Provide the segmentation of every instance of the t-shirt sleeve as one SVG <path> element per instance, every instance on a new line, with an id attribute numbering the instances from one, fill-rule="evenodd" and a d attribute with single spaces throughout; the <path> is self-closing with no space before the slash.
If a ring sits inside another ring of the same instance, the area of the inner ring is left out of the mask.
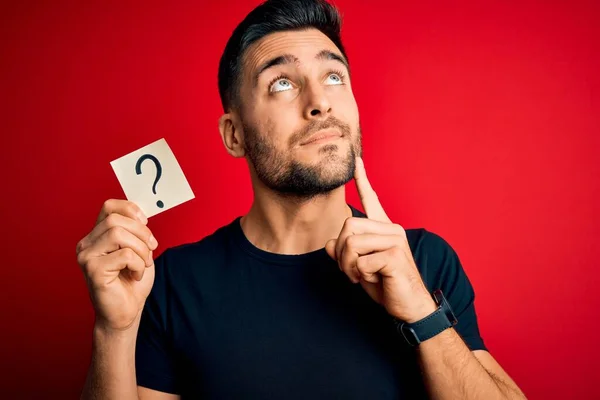
<path id="1" fill-rule="evenodd" d="M 472 285 L 464 269 L 456 252 L 443 238 L 432 232 L 424 231 L 425 253 L 424 270 L 420 271 L 430 292 L 437 289 L 441 289 L 450 305 L 458 321 L 454 328 L 459 334 L 471 351 L 476 350 L 487 350 L 479 330 L 477 317 L 475 309 L 475 293 Z"/>
<path id="2" fill-rule="evenodd" d="M 169 250 L 165 250 L 155 261 L 155 278 L 153 286 L 143 309 L 137 337 L 135 357 L 137 384 L 150 389 L 173 394 L 179 394 L 175 371 L 175 359 L 168 335 L 167 321 L 169 284 L 167 270 L 167 254 Z"/>

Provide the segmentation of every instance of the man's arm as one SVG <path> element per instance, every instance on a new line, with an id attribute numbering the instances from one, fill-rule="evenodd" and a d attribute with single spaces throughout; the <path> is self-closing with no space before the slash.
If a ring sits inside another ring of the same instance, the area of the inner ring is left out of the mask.
<path id="1" fill-rule="evenodd" d="M 362 287 L 373 300 L 384 307 L 391 316 L 411 324 L 424 318 L 436 311 L 437 306 L 415 262 L 405 229 L 389 219 L 367 178 L 362 157 L 357 157 L 355 161 L 355 182 L 367 218 L 347 218 L 339 236 L 328 241 L 325 248 L 330 257 L 338 262 L 340 269 L 355 283 L 360 283 Z M 488 399 L 508 400 L 526 398 L 514 383 L 502 380 L 503 372 L 491 357 L 481 357 L 481 362 L 471 352 L 453 327 L 420 344 L 419 359 L 427 388 L 431 397 L 438 400 L 457 399 L 463 400 Z M 448 301 L 461 321 L 459 331 L 469 330 L 473 334 L 478 334 L 473 302 L 474 292 L 455 252 L 440 236 L 429 234 L 429 240 L 422 242 L 421 251 L 431 255 L 431 265 L 436 266 L 435 271 L 430 271 L 430 276 L 436 275 L 441 286 L 431 280 L 428 285 L 440 288 L 448 295 Z M 492 370 L 489 374 L 482 363 Z"/>
<path id="2" fill-rule="evenodd" d="M 483 399 L 490 400 L 527 399 L 522 391 L 488 352 L 483 350 L 478 350 L 471 352 L 454 328 L 449 328 L 434 337 L 423 342 L 418 347 L 417 352 L 425 383 L 430 396 L 437 400 L 461 399 L 468 400 Z"/>
<path id="3" fill-rule="evenodd" d="M 116 332 L 103 329 L 99 327 L 94 327 L 93 340 L 93 347 L 91 364 L 81 397 L 82 400 L 116 399 L 123 400 L 178 400 L 179 396 L 137 386 L 135 368 L 135 354 L 136 340 L 139 323 L 139 316 L 134 327 L 125 331 Z"/>

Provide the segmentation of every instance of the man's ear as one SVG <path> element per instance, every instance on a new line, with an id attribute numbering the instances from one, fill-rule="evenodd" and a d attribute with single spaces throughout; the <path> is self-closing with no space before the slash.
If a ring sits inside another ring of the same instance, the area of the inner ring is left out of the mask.
<path id="1" fill-rule="evenodd" d="M 219 119 L 219 129 L 224 146 L 229 154 L 237 158 L 245 156 L 244 134 L 241 128 L 241 124 L 236 114 L 230 112 L 222 115 Z"/>

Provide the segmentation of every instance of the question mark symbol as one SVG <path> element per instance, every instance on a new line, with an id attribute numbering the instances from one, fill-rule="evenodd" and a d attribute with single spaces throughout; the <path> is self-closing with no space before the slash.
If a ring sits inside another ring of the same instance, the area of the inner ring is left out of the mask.
<path id="1" fill-rule="evenodd" d="M 161 176 L 162 172 L 162 167 L 160 163 L 156 157 L 150 154 L 145 154 L 139 158 L 136 164 L 135 168 L 137 175 L 142 175 L 141 167 L 142 163 L 147 159 L 149 159 L 154 162 L 157 172 L 152 189 L 153 193 L 156 194 L 156 186 Z M 156 204 L 160 208 L 164 208 L 164 203 L 159 199 Z"/>

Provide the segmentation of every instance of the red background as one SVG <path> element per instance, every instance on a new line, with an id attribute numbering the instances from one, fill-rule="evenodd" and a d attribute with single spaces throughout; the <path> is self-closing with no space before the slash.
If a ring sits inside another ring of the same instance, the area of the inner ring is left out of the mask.
<path id="1" fill-rule="evenodd" d="M 366 165 L 371 181 L 390 217 L 407 228 L 423 226 L 443 236 L 456 249 L 475 288 L 481 332 L 492 353 L 532 400 L 598 397 L 598 289 L 600 165 L 599 71 L 600 2 L 592 1 L 432 2 L 338 1 L 345 18 L 344 38 L 354 73 L 354 86 L 363 126 Z M 221 112 L 216 83 L 218 60 L 232 29 L 257 2 L 251 0 L 223 2 L 169 2 L 146 4 L 127 2 L 3 2 L 0 10 L 2 174 L 1 342 L 0 398 L 77 398 L 90 358 L 93 314 L 75 254 L 75 244 L 91 230 L 104 199 L 125 197 L 108 162 L 163 137 L 172 146 L 197 198 L 151 219 L 150 226 L 161 244 L 158 253 L 170 246 L 199 239 L 247 211 L 253 197 L 244 161 L 230 158 L 222 147 L 216 124 Z M 349 202 L 358 205 L 354 186 L 349 187 Z"/>

